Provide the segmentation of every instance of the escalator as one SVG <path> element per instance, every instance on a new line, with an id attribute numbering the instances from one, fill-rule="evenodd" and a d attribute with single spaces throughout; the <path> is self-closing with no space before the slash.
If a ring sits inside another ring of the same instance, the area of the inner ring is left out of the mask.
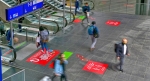
<path id="1" fill-rule="evenodd" d="M 47 27 L 47 29 L 50 29 L 48 30 L 55 28 L 53 27 L 57 27 L 54 29 L 58 29 L 58 30 L 54 32 L 57 33 L 59 31 L 59 27 L 62 27 L 62 23 L 57 22 L 53 20 L 40 19 L 42 20 L 40 20 L 41 22 L 40 21 L 41 25 Z M 29 16 L 28 14 L 25 18 L 30 22 L 26 24 L 32 24 L 37 25 L 38 28 L 39 24 L 39 18 L 38 18 L 32 14 L 29 14 Z M 3 0 L 3 2 L 5 2 L 8 6 L 9 4 L 9 7 L 13 6 L 17 4 L 17 2 L 13 0 Z M 23 0 L 22 2 L 24 2 Z M 26 1 L 27 0 L 25 0 L 25 1 Z M 53 31 L 53 30 L 52 29 L 52 31 Z"/>
<path id="2" fill-rule="evenodd" d="M 63 14 L 62 16 L 63 12 L 58 10 L 57 10 L 53 7 L 52 7 L 49 5 L 45 3 L 44 2 L 44 6 L 41 12 L 39 13 L 43 14 L 40 16 L 44 18 L 50 17 L 49 18 L 53 19 L 54 18 L 50 18 L 54 16 L 57 17 L 61 17 L 62 18 L 63 18 Z M 65 20 L 69 23 L 67 24 L 74 22 L 72 21 L 76 18 L 74 18 L 74 14 L 69 12 L 66 12 L 65 15 Z M 61 18 L 58 18 L 57 21 L 58 22 L 63 22 L 59 19 Z M 70 19 L 71 16 L 71 21 Z"/>
<path id="3" fill-rule="evenodd" d="M 2 50 L 2 54 L 1 58 L 2 62 L 7 62 L 5 63 L 14 62 L 15 61 L 17 56 L 16 51 L 14 48 L 15 47 L 4 45 L 1 44 L 0 46 Z"/>
<path id="4" fill-rule="evenodd" d="M 44 3 L 44 5 L 41 11 L 40 12 L 41 19 L 55 21 L 59 24 L 59 27 L 63 27 L 63 23 L 62 22 L 64 17 L 62 16 L 64 15 L 60 15 L 64 13 L 62 12 L 57 10 L 49 5 Z M 64 27 L 68 26 L 67 25 L 67 24 L 72 23 L 75 18 L 73 13 L 67 12 L 66 11 L 65 20 L 64 18 L 65 22 L 64 20 L 65 26 Z M 39 15 L 39 13 L 37 12 L 34 14 L 32 14 L 38 17 Z M 26 0 L 22 0 L 23 2 Z"/>

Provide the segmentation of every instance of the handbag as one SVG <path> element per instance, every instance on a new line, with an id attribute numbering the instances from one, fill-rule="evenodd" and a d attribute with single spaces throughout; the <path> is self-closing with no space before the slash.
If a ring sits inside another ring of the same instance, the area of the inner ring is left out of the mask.
<path id="1" fill-rule="evenodd" d="M 40 36 L 37 36 L 36 39 L 36 47 L 38 48 L 40 45 Z"/>

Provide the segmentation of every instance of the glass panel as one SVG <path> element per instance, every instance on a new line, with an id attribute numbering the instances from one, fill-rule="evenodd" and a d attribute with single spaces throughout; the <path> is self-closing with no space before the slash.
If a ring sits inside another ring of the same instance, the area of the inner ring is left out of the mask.
<path id="1" fill-rule="evenodd" d="M 24 81 L 24 77 L 25 79 L 24 75 L 25 77 L 24 72 L 23 70 L 22 72 L 18 73 L 15 75 L 11 77 L 11 81 Z"/>
<path id="2" fill-rule="evenodd" d="M 6 78 L 3 79 L 3 81 L 25 81 L 25 71 L 23 70 L 21 71 L 11 75 Z"/>
<path id="3" fill-rule="evenodd" d="M 17 68 L 8 66 L 6 65 L 2 65 L 3 78 L 4 79 L 16 73 L 21 71 L 22 69 Z M 16 81 L 18 81 L 17 79 Z M 10 79 L 10 81 L 11 81 L 11 80 Z"/>

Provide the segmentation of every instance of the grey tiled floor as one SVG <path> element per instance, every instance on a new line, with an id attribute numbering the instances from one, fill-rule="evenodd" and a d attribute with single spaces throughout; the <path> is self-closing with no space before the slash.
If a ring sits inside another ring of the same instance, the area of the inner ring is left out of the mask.
<path id="1" fill-rule="evenodd" d="M 150 35 L 150 27 L 149 29 L 150 23 L 150 17 L 140 16 L 131 15 L 114 13 L 106 13 L 94 12 L 94 14 L 92 17 L 96 18 L 95 20 L 100 30 L 100 37 L 99 37 L 96 45 L 96 49 L 92 52 L 88 51 L 91 44 L 91 42 L 90 37 L 88 40 L 87 38 L 88 36 L 86 32 L 87 32 L 87 28 L 83 27 L 79 22 L 79 24 L 75 24 L 73 25 L 73 29 L 71 31 L 64 35 L 59 35 L 54 38 L 49 44 L 49 48 L 61 50 L 61 52 L 68 51 L 74 52 L 73 53 L 73 55 L 68 59 L 69 63 L 67 66 L 67 74 L 69 81 L 150 81 L 150 41 L 149 43 Z M 39 79 L 46 75 L 51 76 L 52 76 L 53 72 L 53 69 L 48 68 L 48 65 L 43 67 L 44 66 L 36 65 L 31 63 L 27 63 L 26 60 L 27 58 L 21 61 L 17 61 L 14 64 L 18 66 L 26 69 L 26 81 L 39 81 Z M 129 48 L 131 56 L 130 57 L 126 57 L 124 68 L 124 73 L 118 71 L 115 67 L 116 64 L 115 59 L 115 54 L 113 50 L 114 49 L 113 47 L 115 42 L 119 42 L 124 37 L 128 39 L 129 43 Z M 87 58 L 98 62 L 102 62 L 107 63 L 109 64 L 109 68 L 107 70 L 104 75 L 100 75 L 88 72 L 82 70 L 83 67 L 86 63 L 79 60 L 76 56 L 76 54 L 81 54 Z M 108 19 L 121 21 L 121 25 L 118 27 L 112 27 L 105 24 L 105 23 Z M 57 80 L 55 81 L 59 81 L 59 79 Z"/>

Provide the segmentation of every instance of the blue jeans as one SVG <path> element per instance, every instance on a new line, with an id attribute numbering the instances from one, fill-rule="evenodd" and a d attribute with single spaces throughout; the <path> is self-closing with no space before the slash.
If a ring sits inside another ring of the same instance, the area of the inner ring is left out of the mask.
<path id="1" fill-rule="evenodd" d="M 45 48 L 47 52 L 48 51 L 48 47 L 46 42 L 41 42 L 41 45 L 43 52 Z"/>
<path id="2" fill-rule="evenodd" d="M 12 46 L 12 39 L 10 37 L 10 41 L 8 43 L 9 46 Z"/>
<path id="3" fill-rule="evenodd" d="M 75 7 L 75 15 L 76 15 L 78 11 L 76 10 L 80 8 Z"/>

